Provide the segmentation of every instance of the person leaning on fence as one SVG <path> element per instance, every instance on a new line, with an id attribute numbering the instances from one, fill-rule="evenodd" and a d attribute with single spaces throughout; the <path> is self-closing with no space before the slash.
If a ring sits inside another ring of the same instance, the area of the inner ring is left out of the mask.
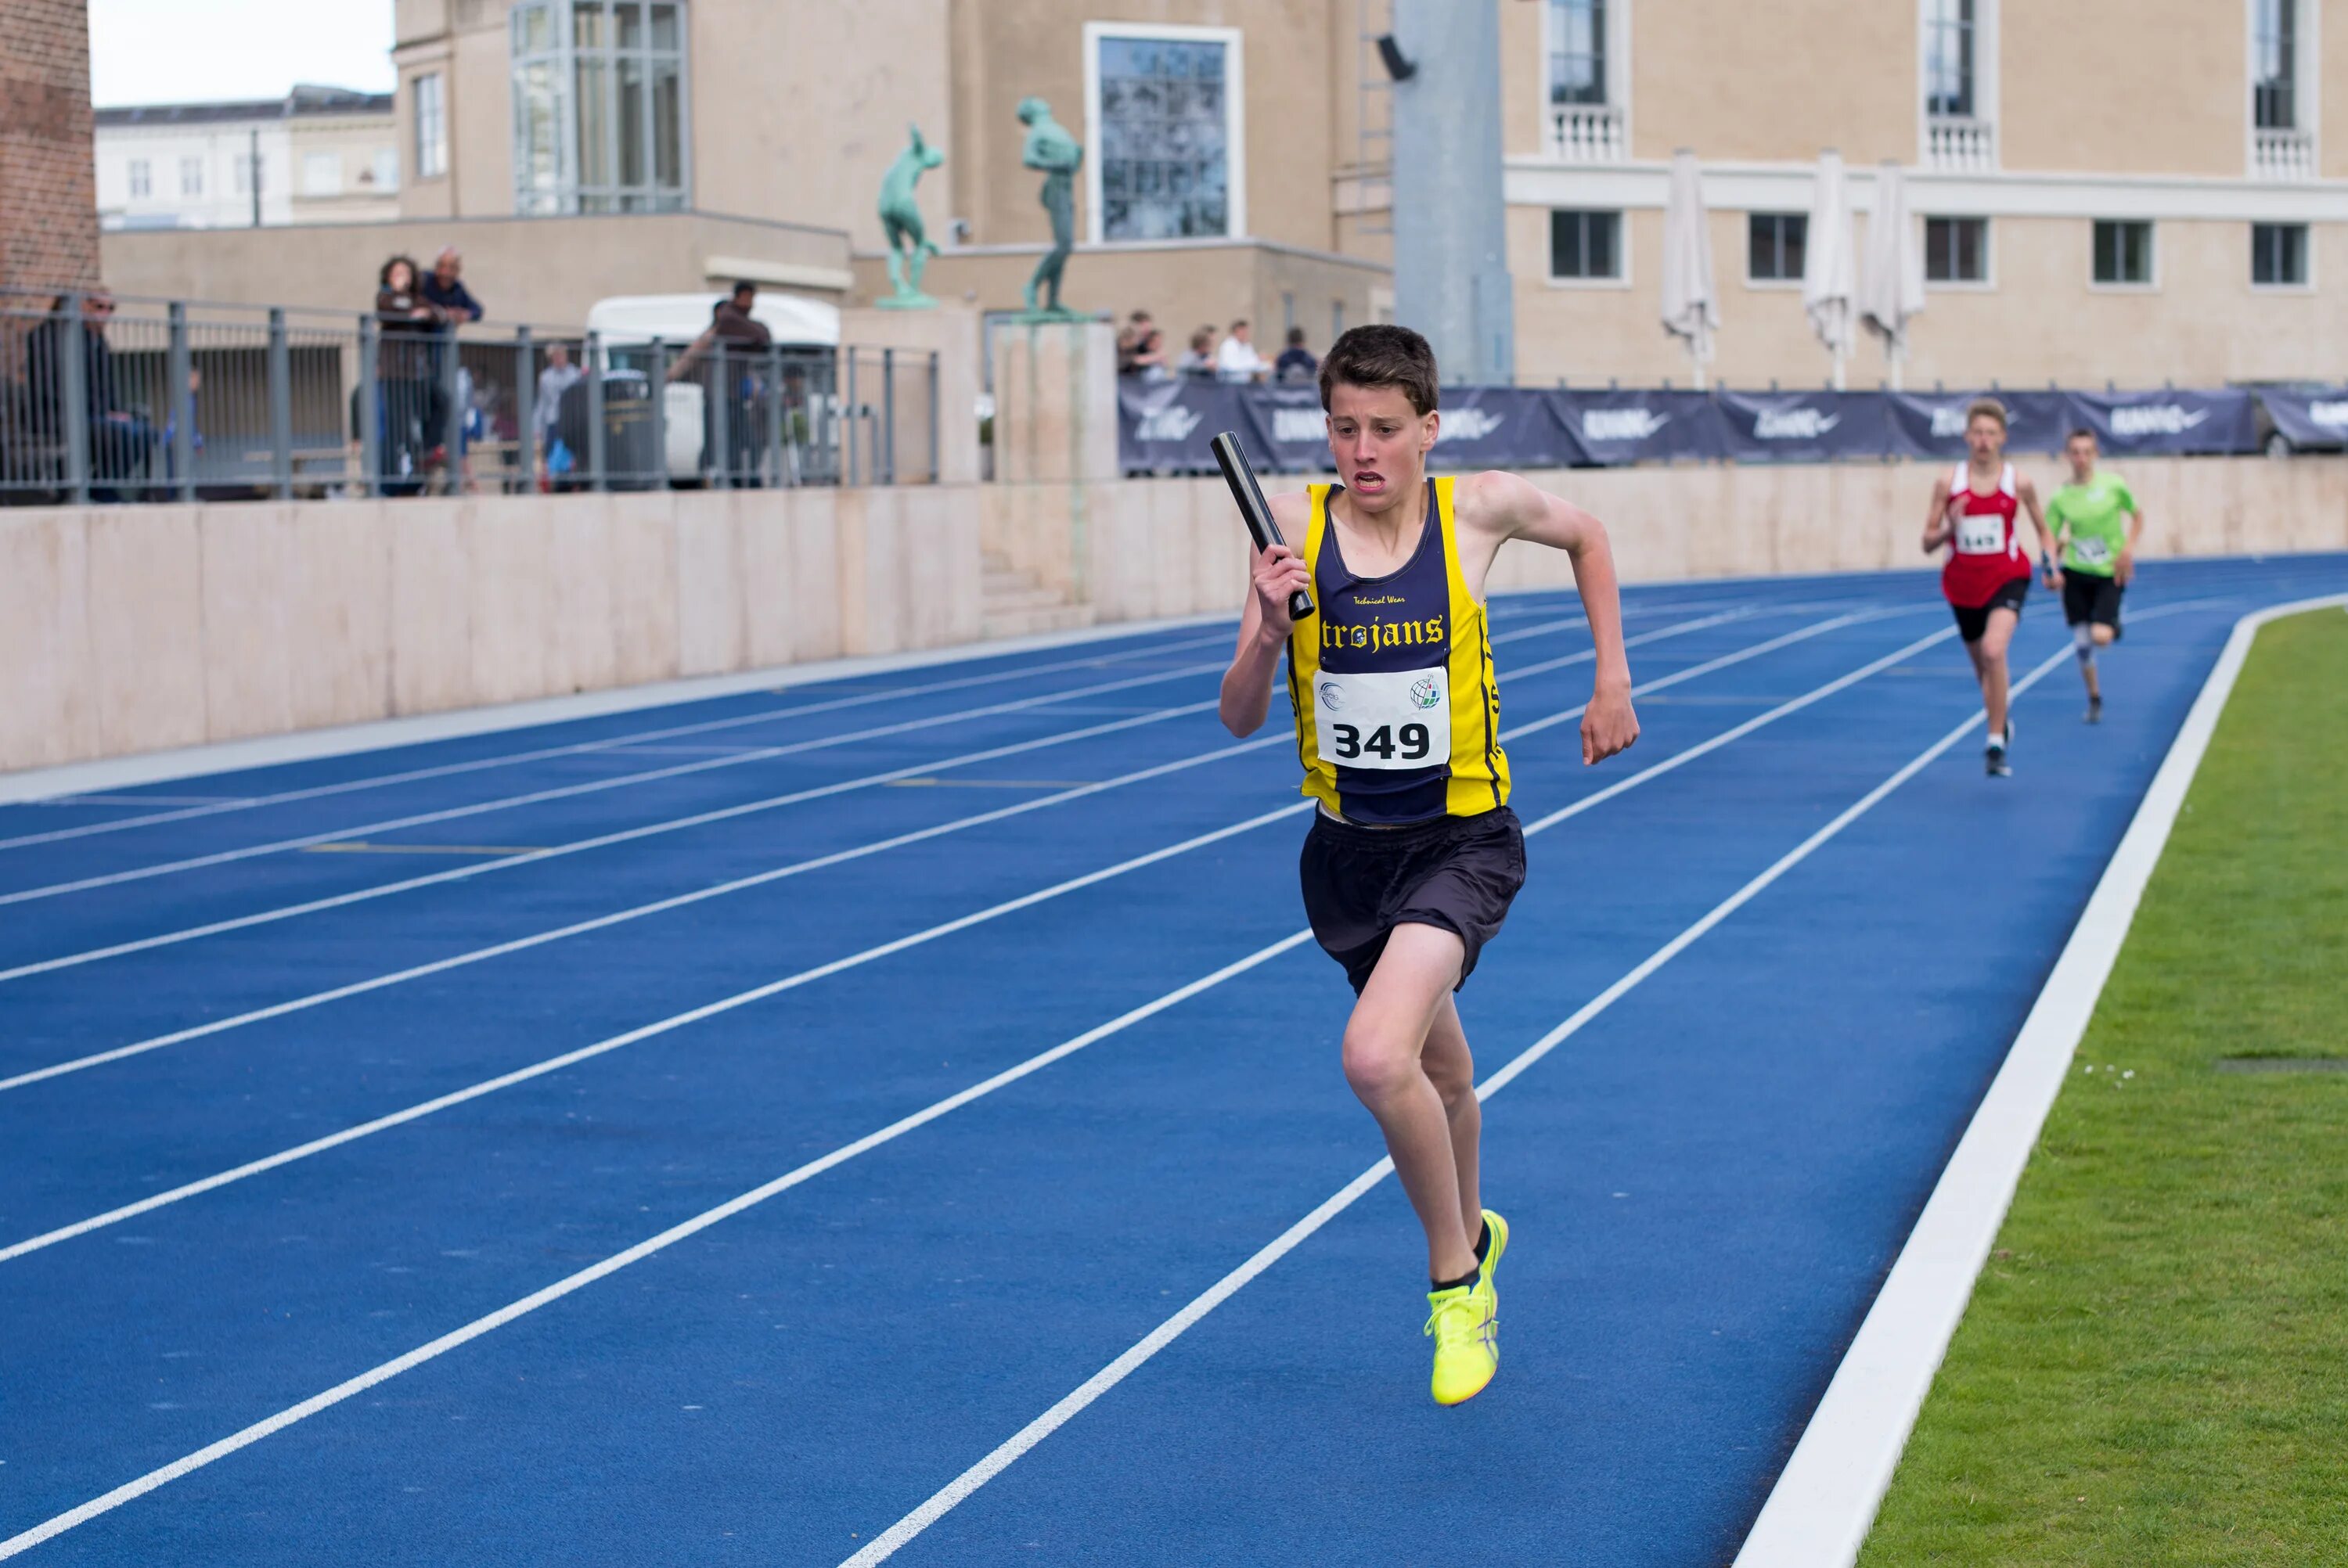
<path id="1" fill-rule="evenodd" d="M 1291 327 L 1286 333 L 1286 345 L 1274 363 L 1273 380 L 1283 384 L 1317 384 L 1319 362 L 1305 345 L 1306 334 L 1303 327 Z"/>
<path id="2" fill-rule="evenodd" d="M 83 297 L 79 333 L 90 477 L 99 481 L 145 481 L 160 438 L 147 415 L 124 406 L 113 352 L 103 334 L 116 307 L 110 293 L 99 289 Z M 39 439 L 63 446 L 67 440 L 65 367 L 71 295 L 56 296 L 46 317 L 28 334 L 26 345 L 30 425 Z M 108 483 L 92 488 L 92 498 L 110 502 L 124 498 L 121 488 Z"/>
<path id="3" fill-rule="evenodd" d="M 1212 326 L 1200 328 L 1190 336 L 1188 351 L 1179 358 L 1174 368 L 1177 374 L 1186 378 L 1212 379 L 1216 373 L 1216 361 L 1214 352 L 1216 331 Z"/>
<path id="4" fill-rule="evenodd" d="M 1145 383 L 1159 383 L 1173 379 L 1165 349 L 1163 334 L 1153 326 L 1145 331 L 1130 355 L 1131 368 L 1124 372 Z"/>
<path id="5" fill-rule="evenodd" d="M 1233 321 L 1227 335 L 1216 351 L 1216 372 L 1220 380 L 1230 383 L 1249 383 L 1262 380 L 1267 369 L 1266 363 L 1251 343 L 1250 323 L 1243 319 Z"/>
<path id="6" fill-rule="evenodd" d="M 446 418 L 446 402 L 433 371 L 433 343 L 449 318 L 422 295 L 417 267 L 412 259 L 402 255 L 390 258 L 381 269 L 375 312 L 381 328 L 376 364 L 380 403 L 377 416 L 378 474 L 387 493 L 414 494 L 420 488 L 425 469 L 447 459 L 441 438 Z"/>
<path id="7" fill-rule="evenodd" d="M 1135 358 L 1142 344 L 1150 335 L 1153 329 L 1151 313 L 1137 308 L 1130 314 L 1126 324 L 1118 332 L 1116 342 L 1117 374 L 1125 375 L 1140 374 Z"/>
<path id="8" fill-rule="evenodd" d="M 720 395 L 728 397 L 725 466 L 732 485 L 756 487 L 759 482 L 758 457 L 764 443 L 760 393 L 767 353 L 773 342 L 770 330 L 752 315 L 757 287 L 746 280 L 736 282 L 728 296 L 713 306 L 711 323 L 669 369 L 667 377 L 672 383 L 696 372 L 705 390 L 702 469 L 707 472 L 716 459 L 715 405 Z"/>

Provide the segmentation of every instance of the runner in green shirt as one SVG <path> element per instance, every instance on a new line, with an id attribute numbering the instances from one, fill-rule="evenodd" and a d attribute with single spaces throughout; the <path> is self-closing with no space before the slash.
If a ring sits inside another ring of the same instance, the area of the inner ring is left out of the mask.
<path id="1" fill-rule="evenodd" d="M 2121 597 L 2133 574 L 2135 550 L 2145 523 L 2130 488 L 2117 474 L 2097 470 L 2098 443 L 2093 431 L 2079 427 L 2069 436 L 2065 451 L 2072 471 L 2072 482 L 2056 490 L 2047 502 L 2044 517 L 2055 538 L 2064 548 L 2050 586 L 2059 587 L 2088 696 L 2086 723 L 2100 723 L 2102 704 L 2096 653 L 2119 638 Z"/>

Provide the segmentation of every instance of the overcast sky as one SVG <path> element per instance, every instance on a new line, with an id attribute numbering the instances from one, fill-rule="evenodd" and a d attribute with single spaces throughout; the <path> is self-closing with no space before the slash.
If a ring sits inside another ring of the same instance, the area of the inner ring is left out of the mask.
<path id="1" fill-rule="evenodd" d="M 281 97 L 297 82 L 389 92 L 396 80 L 389 60 L 393 26 L 393 0 L 88 0 L 91 38 L 92 98 L 96 107 Z"/>

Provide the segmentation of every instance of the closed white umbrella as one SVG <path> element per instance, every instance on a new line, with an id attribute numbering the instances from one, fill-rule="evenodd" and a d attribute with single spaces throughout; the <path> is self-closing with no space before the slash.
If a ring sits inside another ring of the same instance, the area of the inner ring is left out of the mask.
<path id="1" fill-rule="evenodd" d="M 1673 157 L 1665 213 L 1662 268 L 1662 322 L 1667 332 L 1686 341 L 1697 389 L 1706 386 L 1706 367 L 1713 356 L 1714 335 L 1720 328 L 1707 217 L 1702 195 L 1697 159 L 1692 151 L 1681 149 Z"/>
<path id="2" fill-rule="evenodd" d="M 1908 204 L 1902 166 L 1888 160 L 1879 169 L 1859 304 L 1861 323 L 1882 339 L 1892 389 L 1901 388 L 1910 321 L 1925 308 L 1922 255 L 1915 220 Z"/>
<path id="3" fill-rule="evenodd" d="M 1805 309 L 1815 332 L 1832 355 L 1832 385 L 1838 391 L 1845 385 L 1845 363 L 1853 343 L 1855 274 L 1850 214 L 1842 159 L 1830 149 L 1821 155 L 1808 223 L 1803 294 Z"/>

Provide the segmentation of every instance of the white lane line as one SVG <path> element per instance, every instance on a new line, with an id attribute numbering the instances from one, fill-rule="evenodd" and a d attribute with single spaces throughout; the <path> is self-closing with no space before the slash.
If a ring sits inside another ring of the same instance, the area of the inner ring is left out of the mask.
<path id="1" fill-rule="evenodd" d="M 1001 672 L 851 694 L 820 702 L 762 710 L 749 714 L 634 732 L 610 737 L 364 777 L 332 784 L 201 804 L 185 796 L 192 809 L 170 811 L 0 839 L 1 850 L 304 800 L 516 765 L 561 756 L 585 754 L 639 743 L 670 739 L 1015 680 L 1071 669 L 1099 667 L 1231 641 L 1220 632 L 1111 654 L 1056 661 Z M 123 796 L 124 804 L 158 804 L 172 797 Z"/>
<path id="2" fill-rule="evenodd" d="M 460 1347 L 1009 1084 L 1309 941 L 1309 928 L 1290 935 L 1189 984 L 772 1180 L 396 1358 L 0 1542 L 0 1560 L 18 1554 Z M 1622 791 L 1619 786 L 1547 816 L 1527 832 L 1537 832 Z M 1210 835 L 1218 838 L 1306 808 L 1305 801 Z M 1342 1193 L 1323 1208 L 1334 1214 L 1359 1194 Z M 1354 1184 L 1365 1191 L 1383 1173 L 1375 1168 Z M 1298 1227 L 1298 1241 L 1323 1222 L 1308 1219 L 1309 1228 Z M 1668 760 L 1647 771 L 1648 777 L 1668 771 Z M 1684 680 L 1686 671 L 1662 680 Z"/>
<path id="3" fill-rule="evenodd" d="M 654 783 L 1045 707 L 1066 698 L 1081 698 L 1190 678 L 1225 668 L 1219 661 L 1197 663 L 1160 671 L 824 736 L 781 745 L 763 746 L 654 769 L 561 785 L 428 812 L 337 827 L 215 853 L 1 894 L 0 907 L 240 861 L 328 842 L 356 838 Z"/>
<path id="4" fill-rule="evenodd" d="M 891 1556 L 1113 1388 L 1383 1181 L 1393 1170 L 1391 1159 L 1382 1159 L 1340 1189 L 1323 1203 L 845 1561 L 840 1568 L 872 1568 Z M 1976 712 L 1602 990 L 1478 1087 L 1478 1101 L 1488 1100 L 1823 845 L 1982 723 L 1982 715 Z M 2044 661 L 2013 688 L 2016 697 L 2072 656 L 2067 647 Z"/>
<path id="5" fill-rule="evenodd" d="M 1058 794 L 988 812 L 980 812 L 973 817 L 963 817 L 933 828 L 922 828 L 914 834 L 902 834 L 850 850 L 842 850 L 806 862 L 798 862 L 733 880 L 674 897 L 654 901 L 594 917 L 523 937 L 461 953 L 402 969 L 340 986 L 295 998 L 288 1002 L 280 1002 L 211 1021 L 158 1035 L 102 1051 L 97 1051 L 41 1068 L 32 1068 L 11 1078 L 0 1078 L 0 1093 L 53 1078 L 63 1078 L 70 1072 L 78 1072 L 112 1061 L 124 1061 L 131 1056 L 139 1056 L 192 1040 L 201 1040 L 209 1035 L 220 1035 L 250 1023 L 258 1023 L 324 1005 L 373 990 L 379 990 L 432 974 L 439 974 L 477 962 L 547 944 L 596 929 L 602 929 L 645 916 L 651 916 L 706 899 L 713 899 L 748 887 L 752 887 L 823 866 L 829 866 L 894 847 L 927 838 L 933 838 L 983 824 L 986 824 L 1035 810 L 1040 810 L 1111 789 L 1121 789 L 1127 784 L 1161 777 L 1187 767 L 1193 767 L 1242 753 L 1287 743 L 1288 735 L 1277 733 L 1254 740 L 1241 742 L 1177 761 L 1117 777 L 1068 787 L 1066 794 Z M 1766 641 L 1717 657 L 1656 679 L 1634 689 L 1634 695 L 1644 695 L 1684 683 L 1720 669 L 1725 669 L 1775 651 L 1787 645 L 1824 634 L 1849 624 L 1861 624 L 1869 620 L 1883 620 L 1883 612 L 1869 612 L 1869 615 L 1843 615 L 1839 618 L 1832 618 Z M 1212 708 L 1211 702 L 1200 702 L 1182 709 L 1169 709 L 1136 721 L 1124 721 L 1118 725 L 1098 725 L 1091 730 L 1082 730 L 1057 737 L 1046 737 L 1039 742 L 1024 742 L 1018 746 L 1001 746 L 989 753 L 982 753 L 965 758 L 948 758 L 942 763 L 933 763 L 938 767 L 952 767 L 976 761 L 987 761 L 994 756 L 1006 756 L 1014 751 L 1026 751 L 1076 737 L 1084 737 L 1139 723 L 1152 723 L 1159 718 L 1172 718 Z M 1878 660 L 1862 671 L 1862 676 L 1848 676 L 1839 683 L 1829 683 L 1809 696 L 1781 707 L 1774 713 L 1765 713 L 1733 731 L 1730 734 L 1744 734 L 1782 717 L 1834 690 L 1839 690 L 1855 679 L 1864 679 L 1864 673 L 1872 673 L 1888 662 L 1897 662 L 1897 658 L 1905 655 L 1896 655 L 1890 660 Z M 1540 718 L 1511 730 L 1503 730 L 1503 741 L 1512 742 L 1570 718 L 1581 715 L 1581 710 L 1576 706 L 1560 715 Z M 1553 667 L 1590 660 L 1590 650 L 1582 652 L 1515 672 L 1519 676 L 1543 671 Z M 1676 629 L 1668 628 L 1648 633 L 1643 641 L 1652 641 L 1673 634 Z M 915 767 L 921 767 L 921 763 L 914 763 L 900 772 L 900 779 L 922 776 L 910 772 Z M 1701 756 L 1719 741 L 1695 751 L 1695 756 Z M 880 779 L 884 784 L 898 779 Z M 7 979 L 7 974 L 0 974 L 0 979 Z"/>
<path id="6" fill-rule="evenodd" d="M 446 870 L 46 959 L 0 970 L 0 983 L 337 907 L 426 886 L 474 877 L 573 854 L 738 817 L 961 763 L 950 762 L 897 770 L 602 835 L 526 855 Z M 1122 727 L 1114 723 L 972 754 L 961 762 L 989 759 Z M 1625 639 L 1625 647 L 1641 646 L 1684 635 L 1719 622 L 1715 616 L 1676 624 Z M 1506 678 L 1520 679 L 1590 660 L 1594 656 L 1587 651 L 1507 672 Z M 1815 626 L 1812 635 L 1849 622 L 1840 619 Z M 1286 737 L 1275 735 L 1251 745 L 1290 743 Z"/>
<path id="7" fill-rule="evenodd" d="M 2175 738 L 2011 1050 L 1968 1127 L 1735 1559 L 1736 1568 L 1846 1568 L 1855 1562 L 2038 1139 L 2258 630 L 2276 619 L 2337 605 L 2348 610 L 2348 595 L 2333 595 L 2265 609 L 2240 619 Z"/>

